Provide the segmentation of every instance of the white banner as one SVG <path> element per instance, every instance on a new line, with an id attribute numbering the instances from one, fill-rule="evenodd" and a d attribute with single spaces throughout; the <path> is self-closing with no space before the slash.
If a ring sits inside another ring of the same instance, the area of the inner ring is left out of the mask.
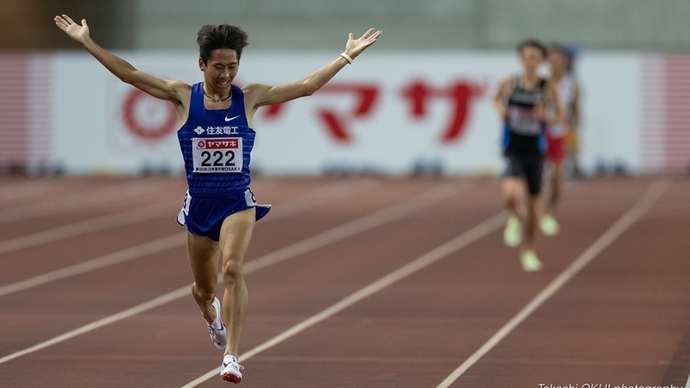
<path id="1" fill-rule="evenodd" d="M 515 53 L 377 53 L 374 47 L 344 69 L 328 84 L 314 95 L 279 106 L 262 108 L 251 123 L 258 135 L 252 159 L 253 168 L 268 174 L 317 174 L 333 169 L 364 170 L 396 175 L 407 174 L 419 164 L 438 164 L 449 174 L 498 174 L 502 164 L 499 143 L 501 124 L 491 105 L 491 98 L 500 79 L 520 70 Z M 53 158 L 70 172 L 81 173 L 102 172 L 135 173 L 145 168 L 182 170 L 182 162 L 175 131 L 179 126 L 172 104 L 154 99 L 119 81 L 88 55 L 58 54 L 53 57 L 55 126 Z M 632 169 L 640 169 L 639 118 L 633 114 L 638 107 L 639 59 L 638 54 L 592 55 L 579 60 L 579 76 L 583 84 L 583 165 L 590 170 L 600 161 L 622 163 Z M 245 51 L 236 83 L 240 85 L 252 82 L 271 84 L 295 81 L 337 58 L 337 53 L 255 53 Z M 147 54 L 120 52 L 121 56 L 143 71 L 165 78 L 179 79 L 191 84 L 202 80 L 195 53 L 165 54 Z"/>

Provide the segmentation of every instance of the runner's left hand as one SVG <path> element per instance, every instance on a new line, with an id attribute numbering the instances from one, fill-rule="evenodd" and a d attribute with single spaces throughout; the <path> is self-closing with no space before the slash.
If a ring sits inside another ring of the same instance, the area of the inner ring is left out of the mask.
<path id="1" fill-rule="evenodd" d="M 349 37 L 346 45 L 345 52 L 353 59 L 357 56 L 368 47 L 375 43 L 379 37 L 382 33 L 381 29 L 377 31 L 373 28 L 369 28 L 359 39 L 354 39 L 354 35 L 351 33 L 349 33 Z"/>

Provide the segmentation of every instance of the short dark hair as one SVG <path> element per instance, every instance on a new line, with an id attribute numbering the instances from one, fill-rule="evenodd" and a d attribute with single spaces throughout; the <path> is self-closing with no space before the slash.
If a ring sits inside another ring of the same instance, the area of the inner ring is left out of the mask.
<path id="1" fill-rule="evenodd" d="M 556 43 L 552 43 L 554 44 L 549 45 L 548 50 L 547 48 L 548 53 L 558 53 L 566 57 L 568 56 L 567 52 L 565 48 L 562 44 Z"/>
<path id="2" fill-rule="evenodd" d="M 522 41 L 517 47 L 517 49 L 518 53 L 522 53 L 523 49 L 527 47 L 532 47 L 537 49 L 541 52 L 543 57 L 546 57 L 547 52 L 546 48 L 539 40 L 535 39 L 529 39 Z"/>
<path id="3" fill-rule="evenodd" d="M 247 35 L 243 30 L 236 26 L 224 24 L 218 26 L 210 25 L 204 25 L 198 32 L 197 42 L 200 52 L 200 56 L 205 64 L 210 57 L 213 51 L 217 49 L 231 49 L 236 51 L 238 60 L 240 59 L 243 48 L 247 46 Z"/>

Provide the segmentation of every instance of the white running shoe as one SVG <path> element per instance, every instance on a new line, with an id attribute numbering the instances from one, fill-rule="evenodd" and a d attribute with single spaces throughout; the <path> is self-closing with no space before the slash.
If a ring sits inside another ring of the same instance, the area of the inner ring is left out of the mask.
<path id="1" fill-rule="evenodd" d="M 223 379 L 223 380 L 235 383 L 236 384 L 240 383 L 242 379 L 242 375 L 241 371 L 245 368 L 240 365 L 235 357 L 231 355 L 226 355 L 223 359 L 220 375 Z"/>
<path id="2" fill-rule="evenodd" d="M 222 350 L 225 349 L 227 341 L 227 334 L 225 325 L 221 318 L 220 307 L 220 301 L 215 297 L 212 304 L 216 314 L 214 321 L 211 324 L 207 323 L 208 332 L 213 343 L 215 347 Z"/>

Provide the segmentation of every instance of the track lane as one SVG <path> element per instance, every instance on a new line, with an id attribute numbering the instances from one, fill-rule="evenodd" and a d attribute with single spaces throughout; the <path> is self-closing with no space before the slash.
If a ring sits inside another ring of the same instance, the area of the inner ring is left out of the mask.
<path id="1" fill-rule="evenodd" d="M 182 290 L 185 296 L 188 292 L 188 290 L 186 288 Z M 395 187 L 393 187 L 392 190 L 394 190 L 397 192 L 399 192 L 399 188 Z M 382 198 L 385 198 L 390 196 L 382 196 Z M 200 323 L 196 322 L 196 326 L 200 325 L 198 324 Z M 410 210 L 414 210 L 414 208 L 410 208 Z M 401 196 L 404 198 L 405 198 L 405 196 Z M 197 318 L 195 321 L 196 321 L 199 319 Z M 351 213 L 349 216 L 351 217 Z M 250 263 L 248 263 L 248 267 Z M 433 197 L 429 198 L 432 199 Z M 366 225 L 362 225 L 365 226 L 366 228 Z M 107 286 L 106 288 L 108 288 Z M 206 342 L 205 340 L 204 342 Z"/>
<path id="2" fill-rule="evenodd" d="M 646 190 L 640 200 L 614 223 L 545 288 L 440 384 L 438 388 L 471 384 L 478 387 L 492 387 L 509 381 L 513 384 L 524 385 L 554 384 L 560 382 L 571 384 L 629 384 L 657 384 L 660 378 L 652 371 L 642 369 L 639 361 L 621 368 L 621 355 L 635 350 L 624 350 L 630 343 L 626 340 L 631 334 L 629 328 L 625 330 L 625 323 L 620 321 L 615 324 L 615 332 L 610 332 L 591 313 L 569 307 L 568 311 L 581 319 L 584 314 L 591 317 L 588 324 L 582 324 L 574 329 L 565 325 L 557 326 L 563 335 L 554 337 L 549 335 L 551 330 L 540 322 L 539 316 L 548 308 L 559 305 L 555 299 L 562 299 L 562 289 L 582 280 L 581 272 L 592 269 L 587 267 L 593 260 L 602 261 L 611 245 L 618 244 L 621 237 L 638 223 L 666 191 L 670 182 L 656 181 Z M 473 366 L 490 352 L 500 354 L 501 350 L 520 360 L 514 363 L 506 362 L 501 368 L 495 363 L 488 363 L 491 369 L 499 368 L 502 373 L 487 375 L 485 368 Z M 565 362 L 557 366 L 558 361 L 572 357 L 588 340 L 595 345 L 582 355 L 591 361 L 586 366 Z M 523 322 L 535 322 L 540 331 L 525 336 Z M 606 361 L 617 360 L 618 364 L 609 362 L 600 367 L 592 358 L 597 359 L 596 353 L 604 353 Z M 633 343 L 650 351 L 650 343 L 632 333 L 636 339 Z M 655 336 L 658 347 L 669 347 L 662 337 Z M 603 287 L 593 288 L 601 292 Z M 528 344 L 524 338 L 531 338 Z M 616 333 L 626 333 L 617 337 Z M 561 353 L 557 349 L 566 350 Z"/>
<path id="3" fill-rule="evenodd" d="M 245 386 L 279 386 L 299 381 L 301 386 L 395 386 L 434 386 L 462 357 L 466 357 L 557 274 L 634 202 L 650 181 L 635 180 L 616 182 L 596 181 L 570 185 L 562 213 L 563 235 L 540 241 L 540 255 L 547 265 L 542 273 L 530 275 L 522 274 L 514 251 L 502 246 L 498 232 L 463 250 L 461 256 L 441 262 L 353 306 L 272 349 L 247 361 Z M 250 275 L 250 310 L 241 349 L 249 349 L 290 327 L 314 311 L 423 248 L 419 241 L 437 244 L 448 230 L 458 231 L 463 224 L 449 219 L 460 216 L 469 221 L 500 207 L 496 183 L 486 182 L 453 199 L 467 206 L 455 208 L 439 203 L 430 210 L 353 238 Z M 38 386 L 41 380 L 29 375 L 34 364 L 44 362 L 57 379 L 41 385 L 72 386 L 76 380 L 87 386 L 169 386 L 193 379 L 217 364 L 220 357 L 210 346 L 193 301 L 183 298 L 110 326 L 102 334 L 97 331 L 16 361 L 9 376 L 21 386 Z M 650 359 L 664 355 L 655 368 L 655 376 L 663 376 L 686 329 L 684 289 L 674 285 L 687 274 L 683 268 L 667 281 L 650 282 L 639 294 L 614 281 L 611 299 L 631 298 L 617 307 L 622 311 L 638 308 L 640 314 L 659 311 L 666 320 L 651 327 L 647 321 L 629 318 L 623 329 L 636 326 L 642 330 L 623 333 L 612 317 L 590 324 L 587 317 L 569 320 L 559 308 L 545 315 L 541 324 L 527 321 L 462 377 L 472 378 L 457 386 L 520 386 L 524 382 L 510 368 L 546 378 L 553 375 L 566 376 L 585 371 L 602 377 L 607 368 L 638 367 L 630 376 L 636 378 L 650 365 L 643 357 L 616 360 L 600 349 L 590 357 L 565 339 L 569 329 L 604 329 L 587 341 L 617 343 L 620 337 L 650 348 Z M 612 244 L 612 258 L 599 257 L 584 272 L 599 272 L 593 284 L 607 283 L 615 272 L 632 267 L 624 260 L 611 267 L 594 265 L 618 259 L 615 253 L 626 247 L 635 254 L 652 254 L 659 250 L 645 244 L 650 239 L 648 229 L 656 231 L 652 240 L 668 245 L 677 242 L 679 235 L 663 231 L 666 227 L 681 228 L 688 226 L 687 187 L 674 183 L 666 196 L 642 222 L 629 230 L 635 243 Z M 335 207 L 312 213 L 257 227 L 252 256 L 271 250 L 267 241 L 281 244 L 328 224 L 328 218 L 341 217 L 352 209 Z M 583 313 L 602 296 L 587 282 L 571 290 L 565 286 L 547 306 L 577 305 Z M 631 276 L 640 283 L 653 273 L 668 274 L 666 268 L 682 258 L 670 254 L 663 265 L 647 267 L 641 255 Z M 127 372 L 131 380 L 102 381 L 101 373 L 107 373 L 109 364 Z M 377 202 L 367 197 L 354 205 L 375 207 Z M 212 379 L 201 386 L 228 386 L 224 382 Z M 646 290 L 649 304 L 635 304 Z M 404 373 L 410 370 L 418 371 L 414 380 Z M 611 304 L 602 306 L 613 313 L 617 311 Z M 676 249 L 681 256 L 687 247 L 680 245 Z M 162 375 L 169 365 L 175 371 Z M 533 347 L 526 358 L 522 350 Z M 585 340 L 581 348 L 592 350 Z M 578 357 L 566 357 L 568 349 Z M 294 271 L 305 276 L 290 276 Z"/>

